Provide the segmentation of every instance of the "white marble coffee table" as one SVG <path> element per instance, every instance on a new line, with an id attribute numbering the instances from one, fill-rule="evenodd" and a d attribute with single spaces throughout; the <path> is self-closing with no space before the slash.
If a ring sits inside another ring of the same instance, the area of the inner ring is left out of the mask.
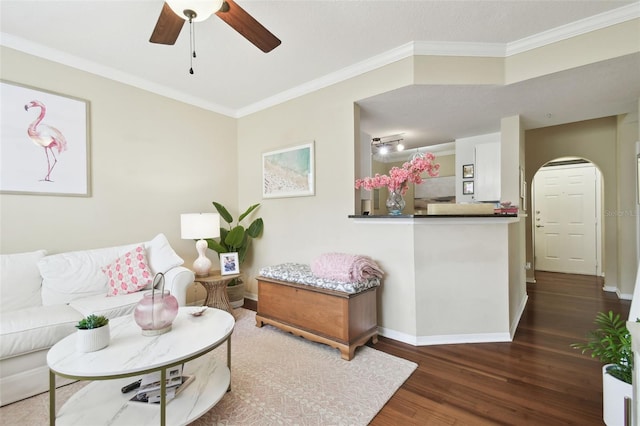
<path id="1" fill-rule="evenodd" d="M 214 406 L 224 395 L 230 386 L 231 336 L 235 322 L 232 314 L 218 309 L 208 308 L 202 316 L 194 317 L 188 313 L 200 308 L 182 307 L 169 332 L 158 336 L 144 336 L 131 315 L 110 320 L 111 338 L 109 346 L 96 352 L 80 353 L 76 351 L 76 337 L 75 333 L 63 339 L 51 348 L 47 355 L 47 361 L 50 371 L 50 424 L 91 425 L 105 424 L 140 425 L 175 425 L 186 424 L 198 418 Z M 163 400 L 160 405 L 128 401 L 135 393 L 122 394 L 120 388 L 136 380 L 140 375 L 159 370 L 164 378 L 166 369 L 186 362 L 183 374 L 195 375 L 196 379 L 168 404 Z M 55 406 L 55 375 L 73 379 L 93 381 L 71 397 L 60 410 L 56 419 Z M 220 365 L 212 355 L 203 356 L 227 341 L 227 365 Z"/>

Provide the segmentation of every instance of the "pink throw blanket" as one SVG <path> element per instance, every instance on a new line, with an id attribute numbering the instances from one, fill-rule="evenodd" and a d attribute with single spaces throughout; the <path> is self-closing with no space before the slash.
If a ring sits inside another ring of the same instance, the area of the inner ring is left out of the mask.
<path id="1" fill-rule="evenodd" d="M 310 264 L 312 273 L 318 277 L 346 282 L 360 282 L 372 278 L 382 278 L 383 272 L 378 266 L 370 257 L 362 255 L 352 255 L 341 253 L 323 253 Z"/>

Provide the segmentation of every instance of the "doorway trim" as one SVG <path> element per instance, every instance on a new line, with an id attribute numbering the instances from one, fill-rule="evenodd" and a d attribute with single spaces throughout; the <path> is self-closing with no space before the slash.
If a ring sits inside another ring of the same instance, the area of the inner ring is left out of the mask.
<path id="1" fill-rule="evenodd" d="M 599 277 L 604 277 L 604 266 L 605 258 L 603 250 L 604 232 L 602 224 L 603 212 L 604 187 L 603 174 L 596 164 L 589 160 L 579 157 L 559 157 L 544 164 L 536 170 L 533 176 L 529 195 L 532 203 L 532 216 L 535 216 L 536 208 L 536 200 L 535 193 L 536 177 L 541 170 L 546 167 L 561 166 L 568 168 L 572 165 L 578 167 L 586 165 L 593 166 L 596 172 L 595 191 L 596 225 L 595 238 L 596 264 L 595 275 Z M 531 225 L 532 251 L 532 258 L 533 282 L 535 282 L 536 262 L 536 245 L 535 218 L 532 218 Z M 617 288 L 613 287 L 609 288 L 605 285 L 602 290 L 616 292 Z"/>

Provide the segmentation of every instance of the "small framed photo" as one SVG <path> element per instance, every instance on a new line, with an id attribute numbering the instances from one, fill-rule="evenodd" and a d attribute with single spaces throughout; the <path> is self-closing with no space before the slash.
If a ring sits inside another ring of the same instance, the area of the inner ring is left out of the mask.
<path id="1" fill-rule="evenodd" d="M 233 252 L 229 253 L 224 253 L 220 254 L 221 275 L 230 275 L 239 273 L 239 260 L 237 252 Z"/>
<path id="2" fill-rule="evenodd" d="M 474 194 L 474 181 L 463 181 L 463 194 L 465 195 L 469 195 Z"/>
<path id="3" fill-rule="evenodd" d="M 462 172 L 462 177 L 465 179 L 474 178 L 474 164 L 465 164 L 467 165 L 463 165 Z"/>

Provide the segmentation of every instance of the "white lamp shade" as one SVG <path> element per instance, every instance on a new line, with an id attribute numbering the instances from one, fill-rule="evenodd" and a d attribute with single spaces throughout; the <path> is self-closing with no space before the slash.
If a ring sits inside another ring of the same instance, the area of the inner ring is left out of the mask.
<path id="1" fill-rule="evenodd" d="M 216 213 L 193 213 L 189 214 L 181 214 L 181 239 L 198 239 L 215 238 L 220 236 L 220 216 Z"/>
<path id="2" fill-rule="evenodd" d="M 183 19 L 188 20 L 188 16 L 185 16 L 184 11 L 186 9 L 194 11 L 197 15 L 193 20 L 193 22 L 199 22 L 205 20 L 218 11 L 219 11 L 223 3 L 223 0 L 168 0 L 167 2 L 171 8 L 177 15 Z"/>

